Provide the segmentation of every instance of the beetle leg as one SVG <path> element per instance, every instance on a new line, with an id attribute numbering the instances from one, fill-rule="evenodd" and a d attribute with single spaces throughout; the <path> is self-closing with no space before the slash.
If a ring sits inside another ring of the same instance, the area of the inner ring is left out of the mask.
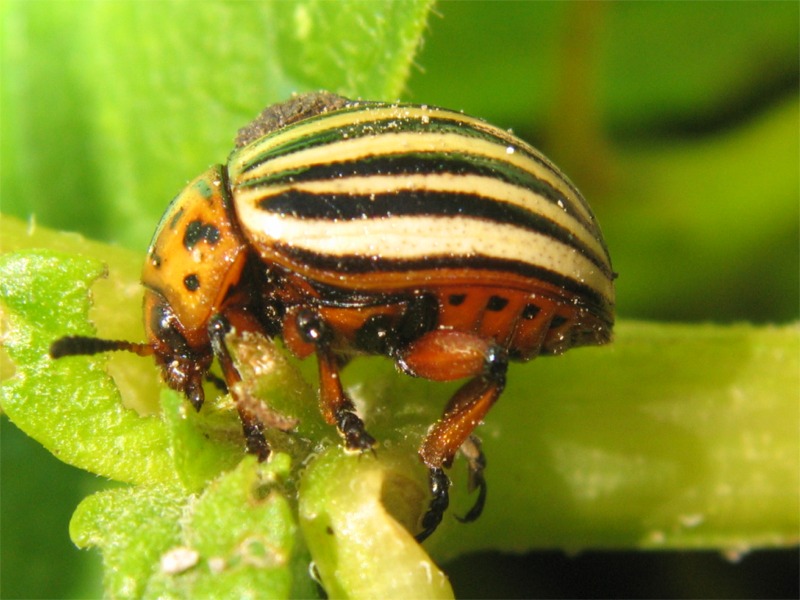
<path id="1" fill-rule="evenodd" d="M 209 371 L 205 375 L 205 380 L 213 385 L 219 391 L 224 394 L 228 392 L 228 388 L 226 383 L 224 379 Z"/>
<path id="2" fill-rule="evenodd" d="M 430 429 L 419 450 L 420 457 L 429 470 L 429 480 L 432 499 L 422 521 L 423 530 L 416 538 L 421 541 L 428 537 L 438 526 L 449 503 L 449 480 L 442 469 L 450 466 L 457 451 L 463 446 L 468 455 L 472 485 L 478 487 L 479 493 L 476 503 L 462 520 L 474 521 L 481 513 L 486 497 L 486 485 L 483 475 L 485 460 L 479 446 L 469 437 L 502 392 L 508 363 L 507 352 L 501 347 L 477 336 L 453 330 L 438 330 L 427 333 L 407 346 L 398 361 L 401 367 L 411 374 L 439 380 L 451 380 L 467 376 L 473 377 L 457 391 L 449 402 L 442 416 Z"/>
<path id="3" fill-rule="evenodd" d="M 471 492 L 478 488 L 478 496 L 472 508 L 463 517 L 455 516 L 459 521 L 465 523 L 471 522 L 477 519 L 482 512 L 485 503 L 487 492 L 487 486 L 485 478 L 483 474 L 486 466 L 486 458 L 479 438 L 473 434 L 463 443 L 460 449 L 462 454 L 467 458 L 469 468 L 468 473 L 468 490 Z"/>
<path id="4" fill-rule="evenodd" d="M 423 530 L 416 538 L 421 541 L 428 537 L 438 526 L 449 503 L 448 496 L 448 485 L 442 485 L 440 480 L 448 478 L 443 474 L 442 467 L 450 467 L 455 454 L 473 430 L 477 426 L 500 395 L 503 387 L 503 379 L 483 375 L 474 378 L 459 389 L 449 403 L 442 417 L 429 431 L 419 451 L 421 458 L 429 469 L 429 479 L 431 486 L 432 499 L 422 521 Z M 474 520 L 480 515 L 486 496 L 486 485 L 481 474 L 478 484 L 480 492 L 475 506 L 467 514 L 463 520 L 470 521 Z"/>
<path id="5" fill-rule="evenodd" d="M 296 321 L 298 330 L 305 341 L 314 344 L 318 361 L 320 384 L 320 397 L 321 411 L 326 422 L 336 426 L 339 433 L 344 439 L 347 450 L 362 452 L 376 446 L 376 440 L 368 433 L 362 420 L 355 412 L 355 407 L 343 390 L 339 374 L 340 366 L 337 355 L 330 348 L 331 331 L 324 320 L 316 313 L 308 309 L 303 309 L 298 312 Z"/>
<path id="6" fill-rule="evenodd" d="M 343 438 L 347 449 L 361 452 L 371 449 L 376 445 L 376 441 L 366 430 L 362 420 L 355 412 L 355 408 L 352 402 L 345 394 L 342 388 L 338 372 L 339 368 L 335 356 L 327 350 L 319 350 L 318 354 L 321 402 L 323 415 L 328 422 L 336 425 L 338 431 Z"/>
<path id="7" fill-rule="evenodd" d="M 235 366 L 229 351 L 225 343 L 225 337 L 232 328 L 227 318 L 221 315 L 217 315 L 210 320 L 208 328 L 209 334 L 214 354 L 222 368 L 223 376 L 229 390 L 235 395 L 234 384 L 241 381 L 241 377 Z M 237 401 L 238 399 L 234 398 L 242 425 L 248 453 L 256 455 L 261 462 L 265 461 L 270 453 L 269 445 L 264 435 L 264 425 L 253 412 L 246 403 Z"/>

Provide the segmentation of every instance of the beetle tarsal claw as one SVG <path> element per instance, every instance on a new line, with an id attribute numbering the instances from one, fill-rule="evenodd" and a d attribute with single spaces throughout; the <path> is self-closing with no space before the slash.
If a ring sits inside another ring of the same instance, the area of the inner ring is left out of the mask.
<path id="1" fill-rule="evenodd" d="M 336 413 L 337 429 L 341 434 L 345 441 L 345 448 L 350 451 L 362 453 L 366 451 L 372 451 L 377 444 L 375 438 L 368 433 L 362 420 L 354 413 L 348 409 L 342 409 Z"/>
<path id="2" fill-rule="evenodd" d="M 460 448 L 461 452 L 467 460 L 468 464 L 468 476 L 467 485 L 468 491 L 473 492 L 476 488 L 478 491 L 478 495 L 472 507 L 463 517 L 456 515 L 456 519 L 463 523 L 473 522 L 479 518 L 485 505 L 487 494 L 487 483 L 484 474 L 487 463 L 480 439 L 474 434 L 469 436 Z"/>
<path id="3" fill-rule="evenodd" d="M 468 461 L 468 480 L 467 485 L 470 492 L 481 486 L 485 486 L 484 472 L 487 465 L 486 457 L 483 451 L 480 438 L 472 433 L 462 445 L 460 451 Z"/>
<path id="4" fill-rule="evenodd" d="M 446 511 L 449 505 L 449 492 L 450 480 L 442 468 L 429 468 L 429 487 L 431 494 L 431 500 L 427 510 L 422 519 L 422 531 L 415 536 L 417 541 L 421 542 L 428 538 L 437 528 L 441 522 Z"/>

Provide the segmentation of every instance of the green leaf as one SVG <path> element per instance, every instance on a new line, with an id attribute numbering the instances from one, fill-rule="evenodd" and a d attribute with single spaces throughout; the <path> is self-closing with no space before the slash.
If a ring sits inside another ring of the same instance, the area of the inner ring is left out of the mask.
<path id="1" fill-rule="evenodd" d="M 187 404 L 185 397 L 171 390 L 165 389 L 161 393 L 163 418 L 170 442 L 169 454 L 173 457 L 174 465 L 177 475 L 185 489 L 192 491 L 202 490 L 212 478 L 235 467 L 241 459 L 243 447 L 241 429 L 237 414 L 233 406 L 214 402 L 214 398 L 204 406 L 204 410 L 200 414 Z"/>
<path id="2" fill-rule="evenodd" d="M 415 530 L 427 497 L 427 485 L 424 478 L 415 476 L 419 471 L 416 457 L 403 448 L 399 451 L 381 448 L 375 457 L 367 455 L 355 457 L 335 446 L 313 460 L 303 475 L 299 511 L 303 532 L 323 584 L 329 596 L 345 598 L 453 598 L 453 593 L 447 578 L 415 540 L 409 530 Z"/>
<path id="3" fill-rule="evenodd" d="M 378 3 L 368 3 L 353 1 L 335 3 L 318 0 L 310 0 L 305 2 L 274 2 L 270 20 L 277 25 L 275 50 L 279 54 L 285 77 L 291 82 L 291 89 L 284 90 L 284 94 L 301 89 L 305 90 L 326 89 L 346 96 L 395 101 L 403 90 L 426 23 L 427 14 L 433 5 L 432 1 L 406 0 Z"/>
<path id="4" fill-rule="evenodd" d="M 65 333 L 91 334 L 86 321 L 89 285 L 104 272 L 100 262 L 47 250 L 24 250 L 0 255 L 0 292 L 4 321 L 4 347 L 16 367 L 14 375 L 3 383 L 2 409 L 17 425 L 65 462 L 120 481 L 169 481 L 174 477 L 163 425 L 157 418 L 140 418 L 135 411 L 125 408 L 113 383 L 102 369 L 103 358 L 65 359 L 56 362 L 48 356 L 51 342 Z"/>
<path id="5" fill-rule="evenodd" d="M 139 486 L 131 488 L 121 488 L 97 493 L 83 500 L 73 515 L 70 525 L 70 537 L 81 548 L 98 547 L 102 549 L 105 568 L 105 587 L 107 595 L 118 597 L 138 597 L 142 595 L 149 579 L 158 569 L 161 555 L 179 543 L 181 531 L 180 520 L 183 510 L 184 494 L 175 488 L 158 486 L 152 487 Z"/>
<path id="6" fill-rule="evenodd" d="M 106 569 L 106 591 L 112 597 L 178 598 L 189 597 L 266 597 L 270 598 L 317 597 L 316 592 L 306 573 L 308 558 L 298 544 L 295 520 L 283 487 L 289 471 L 290 461 L 286 455 L 274 457 L 268 465 L 259 465 L 252 457 L 242 461 L 239 466 L 213 481 L 199 497 L 186 496 L 169 488 L 142 486 L 99 493 L 84 500 L 74 515 L 69 529 L 74 541 L 81 547 L 97 546 L 102 550 Z"/>

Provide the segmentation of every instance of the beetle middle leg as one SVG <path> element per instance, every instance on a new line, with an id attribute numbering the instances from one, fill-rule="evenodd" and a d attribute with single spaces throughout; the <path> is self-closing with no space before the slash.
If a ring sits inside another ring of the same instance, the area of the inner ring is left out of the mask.
<path id="1" fill-rule="evenodd" d="M 338 355 L 330 349 L 330 345 L 332 334 L 328 325 L 318 314 L 309 309 L 303 309 L 298 312 L 296 319 L 297 329 L 305 341 L 315 346 L 318 362 L 320 382 L 320 401 L 322 414 L 326 422 L 336 426 L 339 433 L 344 438 L 347 449 L 361 452 L 372 449 L 376 444 L 376 440 L 368 433 L 362 420 L 355 412 L 355 407 L 343 390 L 339 374 L 340 368 Z"/>
<path id="2" fill-rule="evenodd" d="M 438 526 L 449 503 L 449 481 L 443 470 L 451 465 L 455 455 L 462 446 L 474 455 L 469 457 L 472 482 L 480 490 L 477 502 L 462 520 L 469 521 L 479 518 L 486 496 L 486 486 L 482 471 L 485 463 L 482 452 L 471 440 L 472 432 L 482 420 L 503 390 L 508 362 L 507 352 L 500 346 L 473 334 L 451 330 L 437 330 L 428 333 L 410 344 L 403 352 L 398 361 L 401 367 L 410 374 L 443 381 L 472 376 L 451 398 L 442 416 L 430 429 L 419 450 L 420 457 L 429 470 L 429 482 L 432 499 L 422 520 L 422 531 L 416 536 L 420 542 L 428 537 Z"/>

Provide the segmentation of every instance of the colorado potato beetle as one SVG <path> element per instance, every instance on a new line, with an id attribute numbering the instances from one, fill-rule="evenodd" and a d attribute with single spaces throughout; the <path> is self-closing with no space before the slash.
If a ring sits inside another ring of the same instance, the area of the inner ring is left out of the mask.
<path id="1" fill-rule="evenodd" d="M 241 131 L 226 164 L 213 166 L 186 187 L 169 205 L 154 235 L 143 270 L 145 344 L 71 336 L 53 343 L 52 357 L 122 350 L 153 356 L 169 386 L 183 393 L 197 410 L 204 402 L 202 383 L 216 358 L 229 390 L 240 378 L 224 340 L 230 329 L 280 337 L 296 357 L 318 356 L 320 407 L 325 420 L 336 427 L 348 449 L 363 451 L 376 445 L 340 384 L 339 371 L 354 354 L 389 356 L 405 374 L 440 381 L 467 379 L 423 440 L 418 454 L 428 470 L 432 498 L 417 536 L 421 541 L 436 529 L 449 503 L 447 469 L 463 446 L 480 493 L 466 520 L 477 519 L 486 497 L 482 452 L 472 433 L 504 389 L 508 360 L 526 361 L 538 355 L 558 354 L 574 346 L 607 344 L 614 320 L 614 277 L 608 251 L 592 211 L 574 185 L 541 153 L 510 133 L 459 112 L 420 105 L 354 101 L 328 93 L 305 94 L 269 108 Z M 247 450 L 265 460 L 269 453 L 263 424 L 244 402 L 238 402 Z"/>

